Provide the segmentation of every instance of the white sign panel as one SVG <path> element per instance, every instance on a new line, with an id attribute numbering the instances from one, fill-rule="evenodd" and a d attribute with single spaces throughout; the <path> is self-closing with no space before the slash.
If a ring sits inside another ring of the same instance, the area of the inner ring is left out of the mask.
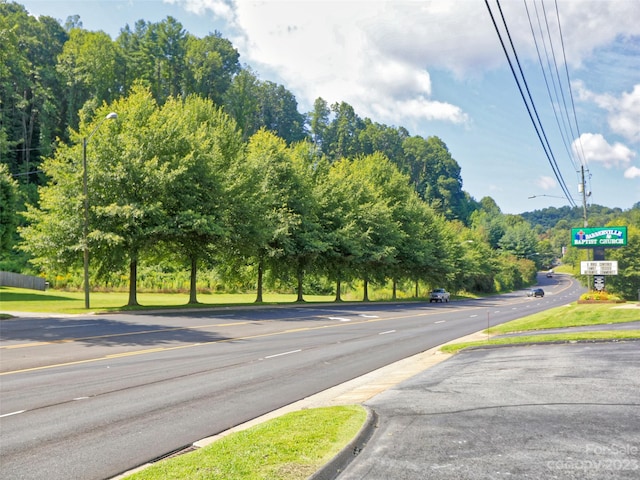
<path id="1" fill-rule="evenodd" d="M 618 275 L 618 261 L 581 261 L 581 275 Z"/>

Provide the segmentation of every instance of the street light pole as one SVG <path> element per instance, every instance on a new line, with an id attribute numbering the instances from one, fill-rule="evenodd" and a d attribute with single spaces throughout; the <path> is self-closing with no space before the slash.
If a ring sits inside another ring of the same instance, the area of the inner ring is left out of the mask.
<path id="1" fill-rule="evenodd" d="M 89 263 L 88 235 L 89 223 L 89 216 L 88 185 L 87 162 L 87 144 L 89 140 L 106 119 L 117 119 L 117 113 L 112 112 L 100 121 L 89 135 L 84 137 L 82 142 L 83 154 L 82 167 L 83 165 L 83 199 L 84 203 L 83 220 L 83 243 L 84 291 L 85 309 L 89 309 L 90 307 Z"/>

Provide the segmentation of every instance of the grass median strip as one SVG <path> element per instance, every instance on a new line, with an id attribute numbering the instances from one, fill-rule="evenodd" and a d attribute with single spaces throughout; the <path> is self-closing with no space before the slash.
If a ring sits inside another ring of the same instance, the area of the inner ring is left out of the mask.
<path id="1" fill-rule="evenodd" d="M 353 439 L 363 426 L 367 416 L 366 410 L 357 404 L 309 409 L 289 413 L 246 430 L 230 434 L 203 448 L 183 455 L 161 461 L 145 469 L 126 477 L 127 480 L 182 480 L 217 479 L 232 480 L 236 479 L 251 480 L 289 480 L 306 479 L 330 460 Z"/>
<path id="2" fill-rule="evenodd" d="M 597 331 L 576 333 L 556 334 L 527 335 L 497 338 L 486 341 L 477 341 L 452 344 L 443 346 L 441 350 L 446 353 L 454 353 L 465 348 L 472 347 L 495 345 L 506 345 L 534 343 L 570 342 L 591 341 L 600 341 L 629 340 L 640 339 L 640 330 L 628 330 L 624 331 Z"/>
<path id="3" fill-rule="evenodd" d="M 640 309 L 632 303 L 625 305 L 613 304 L 598 305 L 588 304 L 572 304 L 552 309 L 499 325 L 491 327 L 485 331 L 488 339 L 469 342 L 454 343 L 443 346 L 441 350 L 446 353 L 454 353 L 464 348 L 481 346 L 552 342 L 608 341 L 640 339 L 640 330 L 616 330 L 612 327 L 608 329 L 609 325 L 628 322 L 640 321 Z M 535 334 L 535 331 L 560 328 L 586 326 L 598 325 L 601 330 L 593 331 Z M 491 338 L 491 336 L 513 333 L 517 332 L 521 335 L 496 338 Z"/>
<path id="4" fill-rule="evenodd" d="M 640 308 L 621 308 L 624 304 L 605 304 L 601 305 L 572 303 L 568 305 L 551 309 L 500 325 L 490 327 L 490 334 L 503 334 L 524 331 L 594 325 L 602 325 L 635 321 L 640 321 Z"/>

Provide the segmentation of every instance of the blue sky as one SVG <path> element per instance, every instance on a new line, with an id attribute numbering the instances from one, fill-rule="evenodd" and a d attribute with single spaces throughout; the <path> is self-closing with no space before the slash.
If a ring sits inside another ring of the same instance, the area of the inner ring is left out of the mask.
<path id="1" fill-rule="evenodd" d="M 360 116 L 377 122 L 407 128 L 412 135 L 441 137 L 462 169 L 463 188 L 477 200 L 490 195 L 506 214 L 569 204 L 558 181 L 559 175 L 576 204 L 581 205 L 579 169 L 585 165 L 590 203 L 627 209 L 640 200 L 640 3 L 636 0 L 557 0 L 558 19 L 555 0 L 502 0 L 500 4 L 544 133 L 557 167 L 553 168 L 535 130 L 503 52 L 484 0 L 389 0 L 252 0 L 25 0 L 19 2 L 33 15 L 49 15 L 64 22 L 67 17 L 78 13 L 85 29 L 105 31 L 115 39 L 121 28 L 140 19 L 156 22 L 173 15 L 190 34 L 200 37 L 217 30 L 239 50 L 241 62 L 251 67 L 261 79 L 281 83 L 297 97 L 300 112 L 309 112 L 317 96 L 331 103 L 344 101 L 352 105 Z M 501 21 L 496 0 L 488 0 L 497 22 Z M 554 57 L 560 82 L 556 82 L 556 69 L 547 70 Z"/>

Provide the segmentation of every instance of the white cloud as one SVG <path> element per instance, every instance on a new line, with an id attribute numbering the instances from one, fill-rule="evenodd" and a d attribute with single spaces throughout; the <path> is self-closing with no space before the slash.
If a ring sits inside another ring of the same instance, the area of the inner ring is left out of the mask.
<path id="1" fill-rule="evenodd" d="M 239 35 L 230 37 L 241 53 L 241 60 L 282 83 L 295 94 L 302 109 L 310 109 L 318 96 L 331 103 L 344 101 L 352 105 L 360 115 L 373 117 L 375 121 L 402 124 L 406 121 L 434 120 L 455 124 L 468 123 L 468 115 L 454 100 L 434 99 L 430 73 L 436 70 L 451 72 L 459 80 L 482 76 L 486 71 L 507 66 L 485 3 L 475 0 L 438 1 L 398 0 L 163 0 L 200 15 L 210 12 L 229 21 Z M 603 2 L 584 0 L 559 0 L 558 9 L 562 23 L 565 50 L 569 63 L 579 64 L 598 47 L 609 43 L 619 35 L 640 34 L 639 8 L 637 3 L 629 0 L 610 0 Z M 520 2 L 503 2 L 502 8 L 515 44 L 522 59 L 537 59 L 526 10 Z M 628 117 L 621 112 L 610 121 L 622 130 L 630 129 Z M 555 8 L 548 8 L 550 26 L 556 27 Z M 496 6 L 491 2 L 493 13 L 499 15 Z M 532 15 L 534 6 L 527 2 Z"/>
<path id="2" fill-rule="evenodd" d="M 619 100 L 611 111 L 609 119 L 612 130 L 620 134 L 633 143 L 640 143 L 640 84 L 636 84 L 630 93 L 624 92 Z"/>
<path id="3" fill-rule="evenodd" d="M 632 166 L 627 169 L 624 173 L 624 177 L 629 179 L 640 178 L 640 168 L 636 167 L 637 166 Z"/>
<path id="4" fill-rule="evenodd" d="M 209 11 L 215 15 L 229 21 L 233 21 L 234 17 L 234 6 L 232 1 L 228 0 L 163 0 L 164 3 L 173 4 L 177 4 L 183 6 L 186 11 L 194 13 L 198 15 L 202 15 Z"/>
<path id="5" fill-rule="evenodd" d="M 309 108 L 316 97 L 322 97 L 330 103 L 344 101 L 354 106 L 359 115 L 373 117 L 377 121 L 401 124 L 404 120 L 435 120 L 457 124 L 466 122 L 469 118 L 458 105 L 432 99 L 432 85 L 428 67 L 446 56 L 440 51 L 438 55 L 429 54 L 435 47 L 433 40 L 414 38 L 410 51 L 404 48 L 413 31 L 424 30 L 424 17 L 431 14 L 452 19 L 452 10 L 448 2 L 435 2 L 426 6 L 416 2 L 400 3 L 385 1 L 348 1 L 246 2 L 238 1 L 236 5 L 237 20 L 244 33 L 242 49 L 246 52 L 252 65 L 262 65 L 277 72 L 285 85 L 295 93 L 302 106 Z M 432 18 L 430 23 L 437 26 L 439 18 Z M 441 50 L 446 39 L 439 38 Z M 448 39 L 457 36 L 449 30 Z"/>
<path id="6" fill-rule="evenodd" d="M 622 136 L 626 139 L 633 143 L 640 143 L 640 104 L 640 84 L 636 84 L 630 92 L 623 92 L 619 97 L 609 94 L 598 94 L 588 90 L 582 82 L 575 82 L 577 95 L 580 100 L 594 103 L 602 109 L 608 112 L 608 121 L 609 127 L 613 132 Z"/>
<path id="7" fill-rule="evenodd" d="M 583 1 L 571 0 L 559 0 L 558 7 L 561 22 L 563 49 L 569 64 L 575 67 L 579 66 L 599 48 L 612 42 L 618 37 L 640 35 L 640 4 L 633 0 L 615 0 L 599 1 L 587 0 Z M 550 17 L 550 28 L 557 30 L 555 11 L 551 2 L 545 2 L 547 13 Z M 556 38 L 554 46 L 559 47 L 560 43 Z"/>
<path id="8" fill-rule="evenodd" d="M 603 135 L 599 134 L 586 133 L 581 135 L 580 139 L 573 142 L 572 147 L 574 152 L 579 158 L 584 151 L 584 157 L 587 162 L 596 162 L 609 169 L 613 167 L 618 167 L 623 168 L 627 166 L 635 155 L 633 151 L 621 143 L 617 142 L 612 145 L 607 142 Z"/>
<path id="9" fill-rule="evenodd" d="M 540 176 L 536 181 L 536 185 L 544 190 L 550 190 L 556 187 L 557 185 L 556 181 L 552 177 L 546 176 Z"/>

